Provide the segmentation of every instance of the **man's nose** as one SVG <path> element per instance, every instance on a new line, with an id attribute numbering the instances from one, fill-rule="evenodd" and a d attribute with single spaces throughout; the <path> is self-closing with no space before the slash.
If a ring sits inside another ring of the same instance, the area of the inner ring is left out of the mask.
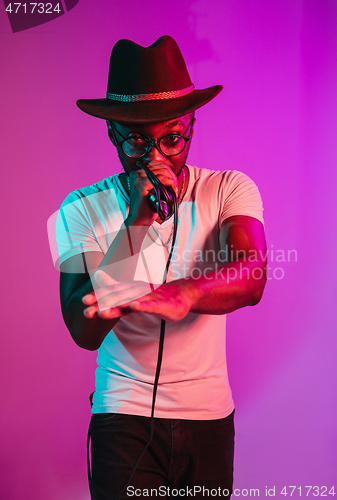
<path id="1" fill-rule="evenodd" d="M 148 151 L 145 157 L 146 159 L 155 160 L 162 160 L 167 158 L 161 153 L 155 140 L 154 140 L 150 142 L 149 146 Z"/>

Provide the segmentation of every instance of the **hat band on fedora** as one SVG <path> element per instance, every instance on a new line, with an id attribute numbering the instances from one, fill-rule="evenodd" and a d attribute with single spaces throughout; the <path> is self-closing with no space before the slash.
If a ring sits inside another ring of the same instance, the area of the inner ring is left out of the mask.
<path id="1" fill-rule="evenodd" d="M 124 95 L 118 94 L 106 93 L 106 97 L 111 100 L 119 101 L 124 102 L 136 102 L 154 100 L 162 100 L 175 98 L 179 97 L 184 96 L 193 92 L 194 90 L 194 85 L 192 85 L 183 89 L 179 90 L 163 92 L 158 93 L 142 94 Z"/>

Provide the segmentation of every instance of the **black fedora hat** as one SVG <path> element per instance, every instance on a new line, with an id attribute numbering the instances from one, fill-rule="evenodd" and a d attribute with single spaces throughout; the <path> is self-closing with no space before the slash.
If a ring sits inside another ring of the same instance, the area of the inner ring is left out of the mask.
<path id="1" fill-rule="evenodd" d="M 216 96 L 222 89 L 221 84 L 206 89 L 196 90 L 190 79 L 183 57 L 177 44 L 172 37 L 166 35 L 161 37 L 149 47 L 144 47 L 125 39 L 119 40 L 114 46 L 111 54 L 106 98 L 96 99 L 81 99 L 77 101 L 78 108 L 93 116 L 122 123 L 154 123 L 169 120 L 186 114 L 204 105 Z"/>

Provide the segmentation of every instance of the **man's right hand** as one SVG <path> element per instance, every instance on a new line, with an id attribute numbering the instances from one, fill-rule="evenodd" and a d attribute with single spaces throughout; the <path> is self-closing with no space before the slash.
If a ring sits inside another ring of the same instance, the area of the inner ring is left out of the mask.
<path id="1" fill-rule="evenodd" d="M 153 187 L 146 174 L 145 169 L 139 168 L 132 171 L 130 175 L 130 207 L 129 214 L 125 222 L 126 225 L 144 225 L 149 226 L 158 218 L 158 214 L 152 211 L 149 202 L 149 197 Z M 145 165 L 157 176 L 159 180 L 164 186 L 171 187 L 178 197 L 178 181 L 177 177 L 173 171 L 170 163 L 166 157 L 164 162 L 162 158 L 154 158 L 146 161 Z"/>

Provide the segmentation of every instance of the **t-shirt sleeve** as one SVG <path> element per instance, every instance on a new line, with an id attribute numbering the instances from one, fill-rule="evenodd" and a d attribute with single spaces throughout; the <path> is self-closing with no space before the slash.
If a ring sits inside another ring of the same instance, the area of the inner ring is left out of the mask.
<path id="1" fill-rule="evenodd" d="M 92 216 L 90 208 L 91 206 L 86 197 L 82 197 L 74 192 L 65 199 L 60 208 L 53 216 L 54 220 L 48 222 L 48 230 L 52 256 L 55 268 L 59 269 L 61 264 L 66 260 L 78 254 L 91 251 L 98 251 L 103 252 L 95 233 L 92 223 Z"/>
<path id="2" fill-rule="evenodd" d="M 225 219 L 235 215 L 243 215 L 252 217 L 258 219 L 264 226 L 263 211 L 263 205 L 260 193 L 255 183 L 244 173 L 236 171 L 229 171 L 224 174 L 222 196 L 223 194 L 220 218 L 220 224 L 222 224 Z"/>

